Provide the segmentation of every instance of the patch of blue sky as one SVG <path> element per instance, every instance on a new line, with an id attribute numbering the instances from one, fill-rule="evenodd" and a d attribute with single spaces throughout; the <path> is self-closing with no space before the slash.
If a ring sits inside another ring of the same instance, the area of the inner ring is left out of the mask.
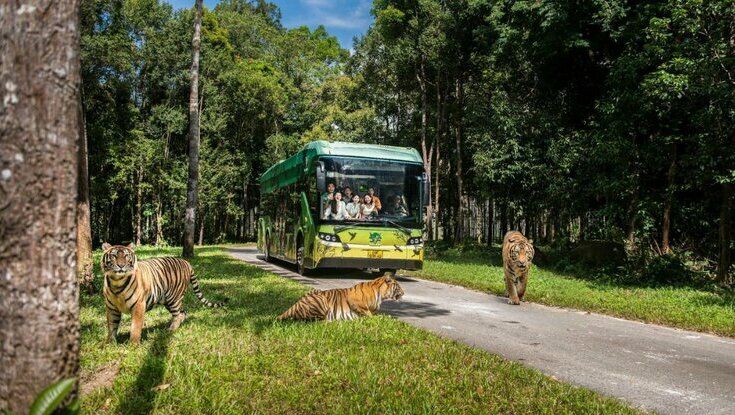
<path id="1" fill-rule="evenodd" d="M 314 29 L 320 25 L 324 26 L 330 34 L 337 37 L 342 47 L 349 49 L 353 49 L 353 39 L 364 34 L 373 21 L 370 11 L 373 0 L 270 0 L 278 5 L 281 11 L 281 23 L 288 28 L 304 26 Z M 175 9 L 192 7 L 195 0 L 163 0 L 172 4 Z M 205 7 L 212 8 L 217 4 L 219 0 L 204 0 Z"/>

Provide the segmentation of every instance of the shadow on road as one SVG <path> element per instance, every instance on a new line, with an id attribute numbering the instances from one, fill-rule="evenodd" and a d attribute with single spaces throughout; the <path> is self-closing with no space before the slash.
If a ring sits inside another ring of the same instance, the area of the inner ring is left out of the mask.
<path id="1" fill-rule="evenodd" d="M 446 309 L 438 307 L 436 304 L 427 302 L 414 302 L 406 301 L 394 302 L 392 301 L 383 303 L 381 307 L 381 311 L 395 317 L 406 317 L 423 318 L 448 315 L 450 311 Z"/>

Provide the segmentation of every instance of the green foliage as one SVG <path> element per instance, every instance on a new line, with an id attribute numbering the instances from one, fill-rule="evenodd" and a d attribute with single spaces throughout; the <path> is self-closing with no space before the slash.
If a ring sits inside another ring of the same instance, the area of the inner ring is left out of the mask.
<path id="1" fill-rule="evenodd" d="M 77 380 L 76 378 L 69 378 L 53 383 L 40 392 L 32 404 L 29 410 L 29 415 L 48 415 L 55 411 L 66 397 L 74 390 Z M 75 414 L 79 412 L 79 403 L 76 399 L 72 404 L 63 409 L 63 413 Z"/>
<path id="2" fill-rule="evenodd" d="M 254 208 L 258 203 L 258 176 L 270 166 L 312 140 L 337 140 L 405 146 L 433 149 L 432 194 L 444 238 L 453 239 L 457 227 L 479 228 L 480 213 L 462 222 L 456 180 L 462 178 L 465 194 L 480 206 L 492 201 L 496 221 L 525 231 L 563 248 L 582 238 L 628 239 L 643 250 L 660 244 L 666 231 L 671 245 L 700 259 L 714 259 L 733 241 L 719 241 L 722 211 L 727 215 L 727 186 L 735 183 L 735 64 L 731 20 L 735 7 L 733 1 L 658 0 L 654 1 L 596 0 L 584 2 L 465 0 L 375 0 L 371 8 L 375 21 L 349 54 L 322 26 L 283 28 L 277 6 L 266 1 L 227 0 L 203 14 L 201 74 L 202 190 L 199 198 L 204 240 L 253 239 Z M 187 112 L 192 13 L 154 0 L 83 0 L 82 5 L 82 65 L 84 106 L 89 146 L 94 242 L 134 240 L 139 189 L 142 206 L 148 206 L 141 235 L 144 242 L 178 241 L 181 233 L 187 158 Z M 641 260 L 632 274 L 644 278 L 648 262 Z M 671 211 L 668 229 L 664 230 L 664 209 Z"/>
<path id="3" fill-rule="evenodd" d="M 375 24 L 357 45 L 352 65 L 358 69 L 365 102 L 374 107 L 376 116 L 386 121 L 383 135 L 391 142 L 418 146 L 422 135 L 420 79 L 428 80 L 428 137 L 433 137 L 444 164 L 438 181 L 440 214 L 445 237 L 456 224 L 458 206 L 455 177 L 464 175 L 469 197 L 493 201 L 497 217 L 506 215 L 509 228 L 534 221 L 556 230 L 552 243 L 563 246 L 579 237 L 613 238 L 619 241 L 631 235 L 639 246 L 657 245 L 664 235 L 663 212 L 667 202 L 671 207 L 670 242 L 702 259 L 718 256 L 718 228 L 724 183 L 730 182 L 735 166 L 735 112 L 735 54 L 729 17 L 735 9 L 732 2 L 671 0 L 640 2 L 600 0 L 580 3 L 482 0 L 446 2 L 428 0 L 374 1 Z M 456 130 L 460 130 L 462 149 L 455 148 Z M 461 159 L 463 171 L 456 171 Z"/>
<path id="4" fill-rule="evenodd" d="M 186 177 L 188 100 L 192 10 L 173 11 L 169 5 L 156 0 L 84 0 L 82 6 L 82 64 L 85 113 L 88 139 L 94 243 L 106 240 L 121 242 L 135 239 L 136 216 L 142 216 L 142 241 L 162 244 L 180 239 Z M 253 237 L 252 230 L 242 222 L 254 217 L 252 210 L 258 204 L 257 177 L 266 168 L 302 143 L 301 136 L 316 125 L 334 122 L 331 113 L 337 111 L 339 123 L 349 126 L 368 122 L 332 102 L 345 102 L 343 88 L 331 95 L 329 102 L 314 101 L 324 84 L 339 76 L 347 53 L 323 27 L 286 29 L 280 25 L 278 7 L 265 1 L 233 1 L 219 2 L 213 10 L 205 10 L 202 25 L 201 87 L 201 152 L 199 216 L 203 221 L 204 239 L 215 240 Z M 283 145 L 283 152 L 272 151 L 268 143 Z"/>

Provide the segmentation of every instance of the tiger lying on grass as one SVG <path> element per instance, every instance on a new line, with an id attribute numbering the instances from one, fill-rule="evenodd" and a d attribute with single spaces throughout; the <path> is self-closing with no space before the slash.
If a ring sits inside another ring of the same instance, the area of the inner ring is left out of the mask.
<path id="1" fill-rule="evenodd" d="M 518 231 L 510 231 L 505 235 L 502 247 L 502 253 L 505 284 L 510 304 L 519 305 L 523 299 L 525 294 L 528 281 L 528 275 L 533 257 L 534 253 L 534 249 L 531 241 L 526 238 Z"/>
<path id="2" fill-rule="evenodd" d="M 370 316 L 378 310 L 383 299 L 399 300 L 405 293 L 396 280 L 389 274 L 371 281 L 359 283 L 352 287 L 340 289 L 332 289 L 323 291 L 315 290 L 307 294 L 277 318 L 277 320 L 293 319 L 298 320 L 351 320 L 360 316 Z"/>
<path id="3" fill-rule="evenodd" d="M 219 307 L 225 304 L 209 302 L 202 294 L 196 277 L 190 264 L 185 260 L 172 257 L 163 257 L 137 261 L 133 244 L 126 246 L 113 246 L 104 242 L 101 264 L 104 276 L 104 294 L 108 327 L 108 342 L 114 341 L 119 325 L 122 313 L 132 314 L 131 333 L 130 341 L 134 344 L 139 344 L 142 330 L 145 311 L 149 310 L 157 304 L 163 304 L 172 315 L 172 321 L 169 327 L 170 332 L 176 330 L 186 317 L 182 303 L 187 288 L 190 282 L 196 298 L 209 307 Z"/>

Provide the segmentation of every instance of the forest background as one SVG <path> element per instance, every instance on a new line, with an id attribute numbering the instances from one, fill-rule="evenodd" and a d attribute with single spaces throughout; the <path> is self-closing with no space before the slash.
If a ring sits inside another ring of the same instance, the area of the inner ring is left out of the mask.
<path id="1" fill-rule="evenodd" d="M 434 246 L 498 242 L 506 229 L 519 229 L 539 243 L 563 253 L 581 241 L 599 239 L 624 244 L 630 256 L 624 271 L 631 278 L 703 280 L 732 285 L 732 226 L 735 168 L 735 3 L 727 0 L 622 1 L 375 0 L 371 8 L 375 21 L 349 52 L 323 28 L 284 28 L 278 6 L 263 0 L 225 0 L 203 12 L 199 99 L 201 136 L 197 229 L 199 244 L 254 240 L 259 199 L 258 175 L 312 140 L 348 141 L 417 147 L 432 181 L 431 210 L 435 215 L 426 232 Z M 82 104 L 87 145 L 92 240 L 95 247 L 104 241 L 162 245 L 180 245 L 186 204 L 188 107 L 193 13 L 155 0 L 82 0 Z"/>

